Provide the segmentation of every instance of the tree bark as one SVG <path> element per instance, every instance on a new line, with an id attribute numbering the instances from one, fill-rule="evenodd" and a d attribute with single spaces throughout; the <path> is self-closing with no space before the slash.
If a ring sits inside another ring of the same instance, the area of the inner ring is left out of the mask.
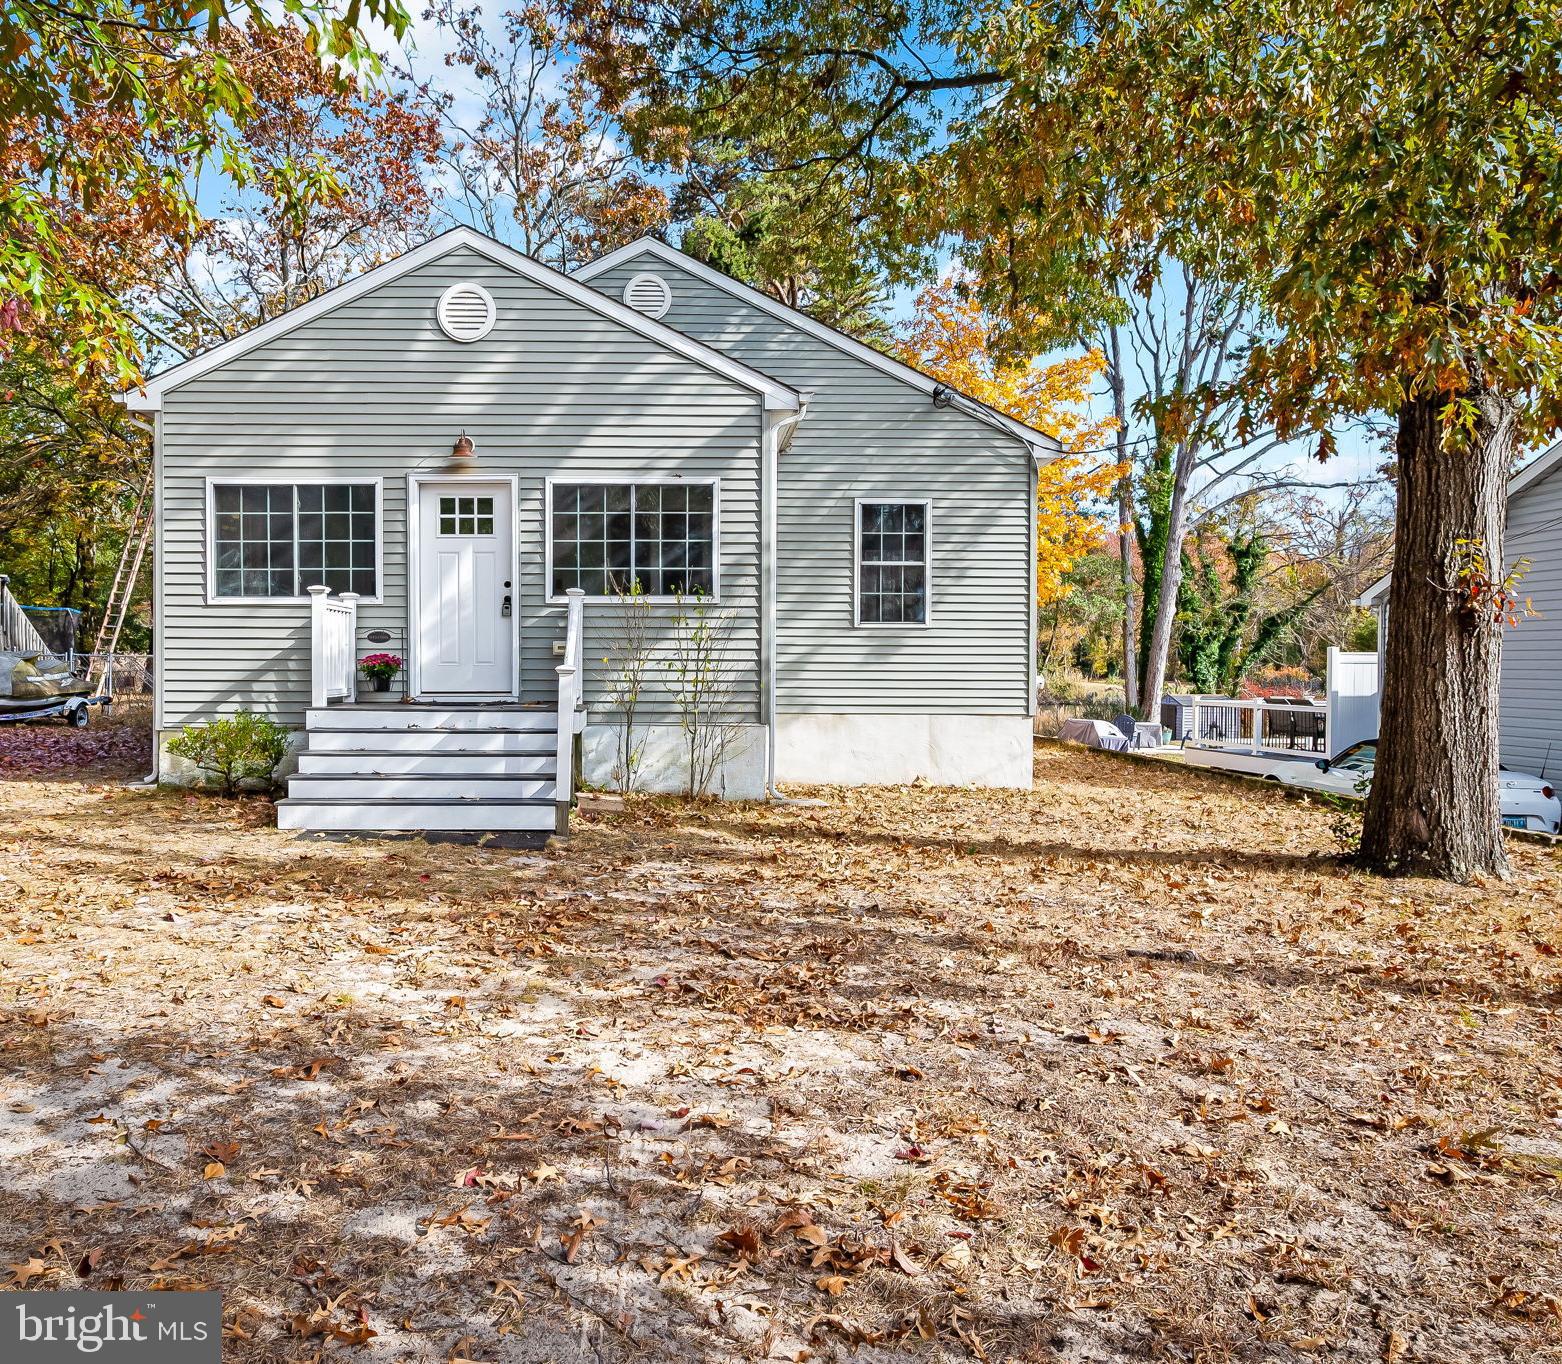
<path id="1" fill-rule="evenodd" d="M 1123 669 L 1126 711 L 1144 718 L 1151 718 L 1139 709 L 1138 655 L 1136 633 L 1135 581 L 1132 562 L 1135 539 L 1133 524 L 1132 469 L 1129 461 L 1126 384 L 1122 369 L 1122 352 L 1119 328 L 1114 325 L 1109 328 L 1110 351 L 1108 377 L 1112 397 L 1113 415 L 1118 424 L 1116 433 L 1117 461 L 1125 469 L 1117 484 L 1120 567 L 1124 606 L 1122 629 L 1123 641 Z"/>
<path id="2" fill-rule="evenodd" d="M 1391 582 L 1377 761 L 1365 813 L 1360 856 L 1364 866 L 1384 874 L 1422 873 L 1459 881 L 1508 873 L 1498 802 L 1498 685 L 1502 628 L 1488 600 L 1473 603 L 1460 571 L 1467 565 L 1459 543 L 1480 547 L 1493 578 L 1502 579 L 1506 481 L 1515 446 L 1516 405 L 1477 381 L 1463 396 L 1479 413 L 1467 448 L 1447 449 L 1439 416 L 1447 396 L 1425 395 L 1406 402 L 1398 412 L 1395 563 Z"/>
<path id="3" fill-rule="evenodd" d="M 1159 590 L 1149 644 L 1142 694 L 1145 718 L 1152 720 L 1158 718 L 1167 669 L 1182 577 L 1182 551 L 1186 530 L 1186 493 L 1193 470 L 1193 452 L 1186 442 L 1178 445 L 1173 464 L 1173 477 L 1168 514 L 1167 532 L 1159 578 Z"/>

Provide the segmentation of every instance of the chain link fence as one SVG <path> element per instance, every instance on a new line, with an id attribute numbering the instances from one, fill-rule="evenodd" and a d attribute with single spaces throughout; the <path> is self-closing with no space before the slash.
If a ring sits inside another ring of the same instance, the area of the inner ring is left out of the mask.
<path id="1" fill-rule="evenodd" d="M 128 697 L 151 694 L 153 687 L 153 670 L 154 656 L 150 654 L 118 653 L 111 655 L 78 655 L 86 660 L 89 668 L 88 676 L 97 677 L 106 658 L 111 684 L 108 690 L 116 697 Z"/>

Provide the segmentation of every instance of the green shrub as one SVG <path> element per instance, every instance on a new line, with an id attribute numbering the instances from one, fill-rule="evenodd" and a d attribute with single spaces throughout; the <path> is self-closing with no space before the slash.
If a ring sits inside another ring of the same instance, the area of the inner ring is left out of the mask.
<path id="1" fill-rule="evenodd" d="M 219 780 L 223 795 L 233 795 L 240 781 L 263 780 L 270 786 L 274 784 L 275 773 L 287 750 L 288 730 L 267 717 L 248 711 L 239 711 L 233 715 L 202 726 L 187 726 L 169 744 L 169 752 L 190 761 Z"/>

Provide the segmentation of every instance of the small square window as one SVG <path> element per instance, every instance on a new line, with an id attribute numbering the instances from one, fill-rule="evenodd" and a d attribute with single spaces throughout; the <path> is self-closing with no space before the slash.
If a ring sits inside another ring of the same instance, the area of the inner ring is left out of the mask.
<path id="1" fill-rule="evenodd" d="M 493 536 L 496 532 L 496 499 L 491 496 L 450 495 L 438 499 L 438 533 L 442 536 Z"/>
<path id="2" fill-rule="evenodd" d="M 928 624 L 928 503 L 863 502 L 858 503 L 856 587 L 857 624 Z"/>

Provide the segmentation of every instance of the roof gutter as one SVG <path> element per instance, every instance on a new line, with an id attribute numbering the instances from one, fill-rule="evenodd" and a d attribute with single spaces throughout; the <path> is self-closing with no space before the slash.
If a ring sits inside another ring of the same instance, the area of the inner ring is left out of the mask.
<path id="1" fill-rule="evenodd" d="M 156 651 L 152 673 L 153 697 L 153 717 L 151 751 L 151 770 L 146 776 L 128 784 L 137 787 L 157 787 L 161 777 L 161 746 L 157 723 L 161 702 L 157 665 L 160 660 L 163 644 L 161 633 L 163 623 L 158 609 L 162 551 L 156 526 L 157 506 L 160 495 L 158 475 L 159 443 L 158 418 L 154 410 L 151 420 L 131 414 L 138 410 L 127 405 L 126 422 L 151 436 L 154 469 L 153 496 L 154 531 L 152 538 L 153 561 L 152 614 L 153 646 Z M 112 671 L 112 657 L 104 660 L 104 668 Z M 114 394 L 114 400 L 125 403 L 125 394 Z"/>
<path id="2" fill-rule="evenodd" d="M 967 397 L 933 377 L 840 331 L 682 252 L 655 237 L 647 236 L 618 248 L 575 270 L 574 277 L 588 282 L 624 262 L 647 254 L 779 319 L 929 395 L 942 407 L 953 406 L 956 398 L 961 412 L 1023 443 L 1038 464 L 1050 462 L 1064 454 L 1063 446 L 1054 438 L 996 410 Z"/>
<path id="3" fill-rule="evenodd" d="M 957 410 L 1000 431 L 1023 441 L 1029 448 L 1038 465 L 1053 462 L 1065 453 L 1061 441 L 1035 430 L 963 394 L 948 384 L 940 382 L 934 388 L 931 396 L 935 408 Z"/>

